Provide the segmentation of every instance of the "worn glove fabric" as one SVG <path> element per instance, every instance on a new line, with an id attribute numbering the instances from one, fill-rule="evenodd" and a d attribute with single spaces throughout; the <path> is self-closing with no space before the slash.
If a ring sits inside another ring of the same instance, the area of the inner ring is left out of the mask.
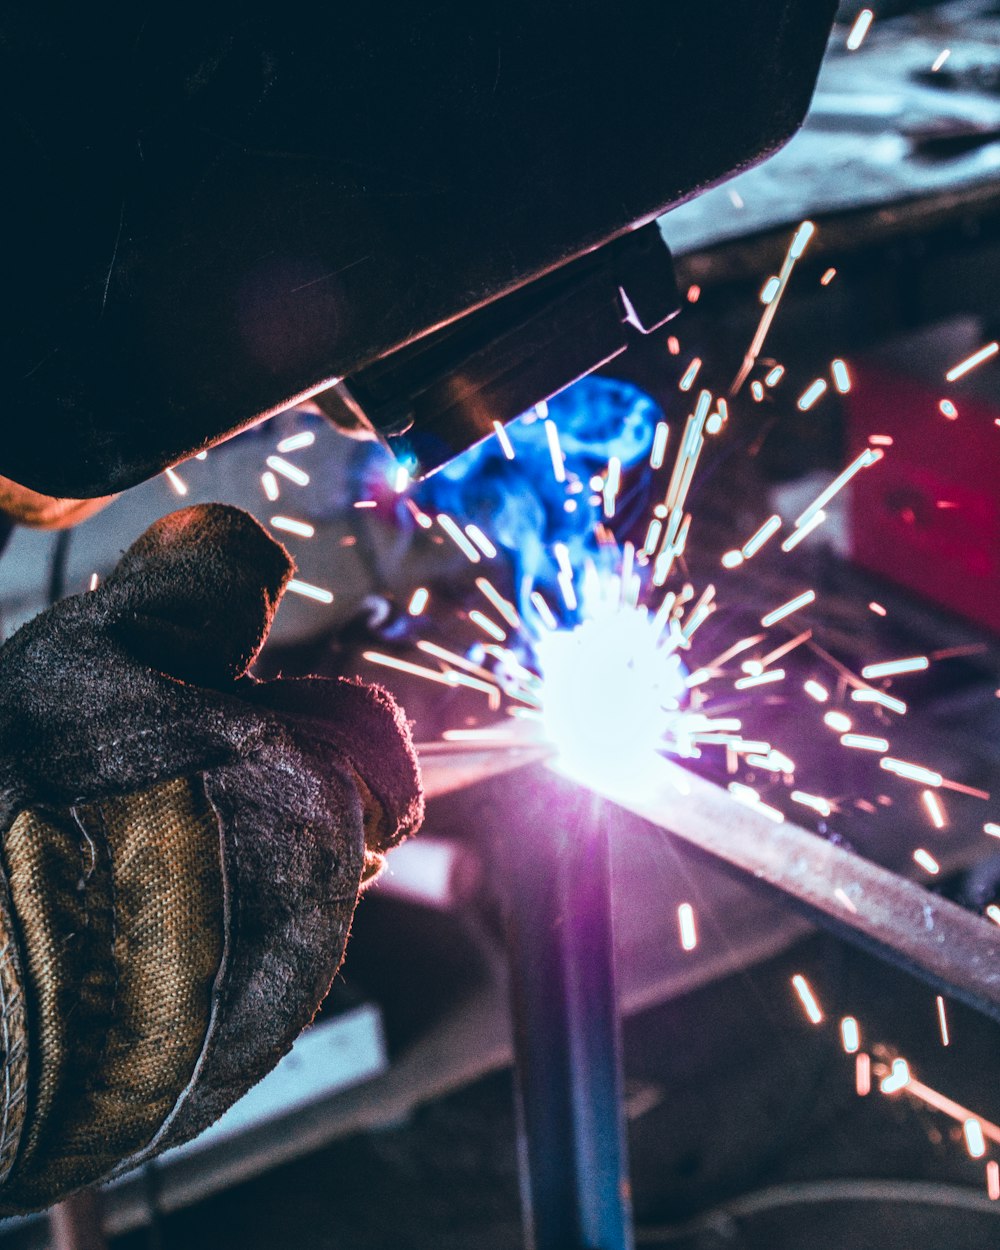
<path id="1" fill-rule="evenodd" d="M 216 504 L 180 510 L 156 523 L 129 549 L 103 587 L 62 601 L 18 631 L 0 652 L 0 1214 L 39 1208 L 198 1134 L 275 1065 L 316 1011 L 341 961 L 359 889 L 379 868 L 386 850 L 416 828 L 423 814 L 418 775 L 406 722 L 386 692 L 360 684 L 313 679 L 258 682 L 246 674 L 263 643 L 292 566 L 287 553 L 246 513 Z"/>

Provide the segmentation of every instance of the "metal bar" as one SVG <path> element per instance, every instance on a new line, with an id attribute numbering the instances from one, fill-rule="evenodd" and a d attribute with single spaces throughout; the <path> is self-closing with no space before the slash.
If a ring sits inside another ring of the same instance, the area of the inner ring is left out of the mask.
<path id="1" fill-rule="evenodd" d="M 461 742 L 416 743 L 425 797 L 431 799 L 476 785 L 494 776 L 501 776 L 552 756 L 555 750 L 549 745 L 526 738 L 512 738 L 509 733 L 495 738 Z"/>
<path id="2" fill-rule="evenodd" d="M 1000 928 L 920 886 L 792 823 L 779 823 L 734 799 L 718 786 L 666 760 L 656 760 L 640 792 L 606 794 L 616 804 L 683 839 L 687 843 L 782 893 L 819 923 L 993 1019 L 1000 1021 Z"/>
<path id="3" fill-rule="evenodd" d="M 520 803 L 511 805 L 511 783 L 494 783 L 506 908 L 514 1031 L 522 1202 L 527 1244 L 535 1250 L 632 1250 L 632 1237 L 622 1093 L 621 1048 L 615 984 L 611 904 L 609 820 L 620 819 L 614 808 L 575 786 L 538 770 L 519 789 Z"/>
<path id="4" fill-rule="evenodd" d="M 734 799 L 727 791 L 668 760 L 658 759 L 650 766 L 641 790 L 604 791 L 606 799 L 683 839 L 686 843 L 781 893 L 810 918 L 984 1014 L 1000 1021 L 1000 928 L 914 883 L 787 821 L 780 824 Z M 524 736 L 516 751 L 508 744 L 493 751 L 488 776 L 523 765 L 531 740 Z M 428 762 L 432 777 L 445 777 L 448 763 L 444 755 Z M 462 785 L 478 781 L 471 768 L 462 775 Z"/>

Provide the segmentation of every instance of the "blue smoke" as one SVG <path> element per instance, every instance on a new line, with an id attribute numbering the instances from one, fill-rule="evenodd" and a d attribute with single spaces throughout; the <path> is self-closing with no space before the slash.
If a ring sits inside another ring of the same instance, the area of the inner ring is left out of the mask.
<path id="1" fill-rule="evenodd" d="M 574 567 L 581 567 L 585 557 L 601 562 L 592 530 L 602 515 L 601 501 L 590 488 L 591 477 L 604 471 L 611 456 L 619 457 L 624 472 L 648 456 L 656 423 L 664 416 L 652 397 L 628 382 L 588 376 L 548 401 L 549 420 L 555 422 L 565 459 L 566 483 L 555 480 L 544 420 L 529 412 L 506 427 L 516 459 L 507 460 L 497 439 L 491 438 L 467 451 L 417 487 L 413 495 L 420 506 L 431 512 L 449 512 L 458 522 L 478 524 L 511 558 L 517 602 L 523 611 L 533 589 L 554 590 L 558 568 L 552 553 L 553 543 L 565 543 Z M 645 483 L 623 484 L 615 519 L 626 529 L 637 505 L 645 507 Z"/>

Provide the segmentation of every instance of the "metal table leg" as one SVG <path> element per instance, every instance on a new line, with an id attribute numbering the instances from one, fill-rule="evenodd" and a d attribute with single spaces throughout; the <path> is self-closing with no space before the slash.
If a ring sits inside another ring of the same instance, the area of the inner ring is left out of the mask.
<path id="1" fill-rule="evenodd" d="M 614 973 L 608 822 L 614 810 L 586 792 L 536 768 L 521 773 L 514 804 L 510 779 L 494 789 L 504 825 L 501 835 L 513 1007 L 522 1201 L 528 1244 L 536 1250 L 629 1250 L 633 1246 L 622 1096 L 621 1046 Z"/>

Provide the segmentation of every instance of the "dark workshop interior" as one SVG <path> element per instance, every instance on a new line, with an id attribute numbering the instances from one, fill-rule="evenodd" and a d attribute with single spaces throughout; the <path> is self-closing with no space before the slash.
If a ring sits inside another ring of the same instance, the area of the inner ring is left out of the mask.
<path id="1" fill-rule="evenodd" d="M 562 0 L 534 11 L 446 3 L 309 17 L 253 5 L 243 16 L 151 14 L 111 33 L 84 10 L 57 36 L 26 12 L 0 18 L 8 150 L 38 193 L 21 195 L 5 285 L 15 293 L 0 355 L 11 383 L 0 460 L 0 973 L 0 1250 L 431 1250 L 983 1250 L 1000 1245 L 1000 10 L 998 0 L 680 0 L 675 6 Z M 406 725 L 346 677 L 388 689 Z"/>

